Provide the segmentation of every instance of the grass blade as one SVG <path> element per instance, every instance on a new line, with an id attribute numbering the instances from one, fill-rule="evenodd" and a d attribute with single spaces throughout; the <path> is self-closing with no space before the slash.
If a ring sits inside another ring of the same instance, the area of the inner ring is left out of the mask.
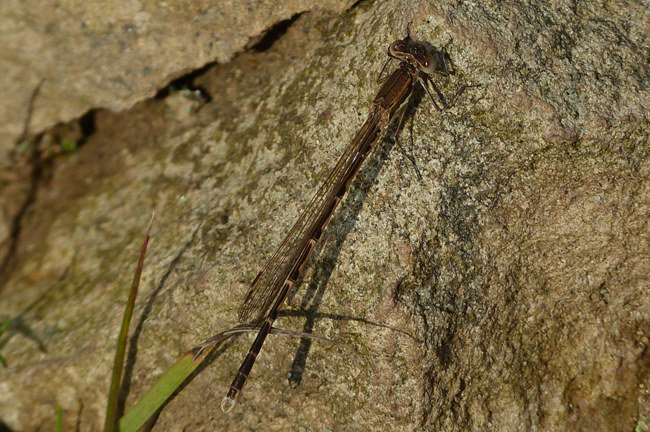
<path id="1" fill-rule="evenodd" d="M 62 426 L 63 420 L 63 410 L 62 408 L 59 404 L 56 409 L 56 420 L 55 431 L 58 432 L 62 432 L 63 428 Z"/>
<path id="2" fill-rule="evenodd" d="M 241 333 L 259 331 L 259 327 L 251 324 L 242 324 L 220 333 L 219 333 L 194 347 L 172 366 L 146 394 L 120 419 L 117 430 L 121 432 L 136 432 L 153 416 L 158 412 L 168 399 L 172 396 L 214 349 L 219 347 L 230 338 Z M 310 334 L 287 331 L 274 327 L 270 334 L 274 334 L 295 337 L 304 337 L 332 342 L 330 339 Z"/>
<path id="3" fill-rule="evenodd" d="M 136 432 L 154 415 L 158 412 L 165 403 L 180 387 L 214 349 L 239 332 L 250 331 L 246 329 L 237 331 L 236 328 L 218 334 L 192 349 L 176 362 L 144 396 L 120 419 L 117 430 L 121 432 Z"/>
<path id="4" fill-rule="evenodd" d="M 145 255 L 150 236 L 150 232 L 153 222 L 153 214 L 150 225 L 143 243 L 138 263 L 132 284 L 127 304 L 124 313 L 123 319 L 116 349 L 112 375 L 111 380 L 104 432 L 112 432 L 115 427 L 116 416 L 119 392 L 123 369 L 129 330 L 130 321 L 132 316 L 139 285 L 144 262 Z"/>
<path id="5" fill-rule="evenodd" d="M 4 332 L 6 332 L 9 327 L 10 321 L 9 317 L 0 325 L 0 335 L 1 337 Z M 7 364 L 6 361 L 2 355 L 0 355 L 0 363 L 3 367 L 7 368 Z"/>

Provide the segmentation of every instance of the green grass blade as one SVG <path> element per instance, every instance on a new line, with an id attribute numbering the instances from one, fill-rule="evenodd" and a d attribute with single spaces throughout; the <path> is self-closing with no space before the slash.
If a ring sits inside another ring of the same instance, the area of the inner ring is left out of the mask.
<path id="1" fill-rule="evenodd" d="M 151 222 L 141 249 L 139 260 L 133 280 L 127 304 L 125 308 L 123 319 L 116 349 L 112 375 L 111 380 L 104 432 L 112 432 L 115 427 L 116 416 L 120 386 L 124 364 L 124 360 L 126 352 L 126 347 L 128 339 L 129 327 L 137 295 L 147 247 L 150 236 L 150 232 L 153 222 L 153 214 Z"/>
<path id="2" fill-rule="evenodd" d="M 6 332 L 9 327 L 10 320 L 8 317 L 0 326 L 0 335 L 1 337 L 4 332 Z M 3 367 L 7 368 L 7 364 L 6 361 L 2 355 L 0 355 L 0 363 Z"/>
<path id="3" fill-rule="evenodd" d="M 186 354 L 170 368 L 150 390 L 120 419 L 117 429 L 120 432 L 137 432 L 163 405 L 177 390 L 202 362 L 211 351 L 233 334 L 220 338 L 213 338 L 198 346 L 194 349 Z M 219 334 L 223 336 L 226 332 Z"/>
<path id="4" fill-rule="evenodd" d="M 251 324 L 241 324 L 235 327 L 215 335 L 192 349 L 173 365 L 160 379 L 119 421 L 117 432 L 136 432 L 154 415 L 158 412 L 165 403 L 191 375 L 195 370 L 207 357 L 214 349 L 219 347 L 230 338 L 241 333 L 259 331 L 259 327 Z M 311 334 L 299 333 L 273 328 L 270 334 L 275 334 L 296 337 L 304 337 L 332 342 L 332 340 Z"/>
<path id="5" fill-rule="evenodd" d="M 62 432 L 63 413 L 63 409 L 59 404 L 56 409 L 56 424 L 55 431 L 58 432 Z"/>

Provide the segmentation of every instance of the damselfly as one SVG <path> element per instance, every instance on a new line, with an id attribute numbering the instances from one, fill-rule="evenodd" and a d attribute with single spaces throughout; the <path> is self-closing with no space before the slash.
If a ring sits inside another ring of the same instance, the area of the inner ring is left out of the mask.
<path id="1" fill-rule="evenodd" d="M 243 387 L 266 338 L 270 332 L 279 312 L 291 289 L 298 279 L 310 255 L 333 214 L 363 162 L 374 147 L 385 135 L 393 121 L 399 118 L 398 133 L 409 100 L 419 82 L 427 93 L 439 112 L 451 105 L 467 86 L 463 86 L 454 98 L 447 104 L 431 78 L 432 74 L 447 76 L 453 72 L 446 50 L 428 49 L 424 44 L 413 40 L 407 27 L 407 38 L 390 43 L 388 56 L 399 61 L 399 66 L 392 74 L 381 80 L 382 86 L 373 101 L 368 118 L 351 142 L 328 177 L 272 257 L 257 276 L 250 287 L 239 312 L 239 321 L 252 323 L 260 327 L 257 336 L 222 402 L 222 410 L 228 413 L 233 407 L 237 396 Z M 433 88 L 440 100 L 442 108 L 435 102 L 429 87 Z"/>

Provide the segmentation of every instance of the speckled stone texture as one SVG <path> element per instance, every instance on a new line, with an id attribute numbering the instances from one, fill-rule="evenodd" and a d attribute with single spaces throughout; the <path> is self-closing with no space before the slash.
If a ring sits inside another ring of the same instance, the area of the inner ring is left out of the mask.
<path id="1" fill-rule="evenodd" d="M 14 431 L 53 430 L 57 404 L 64 410 L 64 430 L 101 430 L 113 350 L 130 282 L 152 210 L 156 215 L 135 316 L 127 376 L 127 410 L 187 349 L 234 324 L 243 294 L 329 172 L 368 112 L 389 42 L 404 35 L 408 21 L 416 38 L 447 46 L 457 74 L 435 82 L 449 98 L 465 84 L 472 84 L 449 110 L 439 114 L 424 96 L 399 135 L 400 146 L 414 159 L 423 178 L 419 180 L 409 159 L 388 139 L 369 158 L 334 217 L 277 325 L 297 332 L 308 331 L 340 342 L 307 341 L 271 335 L 233 412 L 223 415 L 219 405 L 253 338 L 245 335 L 232 343 L 165 407 L 154 430 L 445 431 L 644 431 L 650 414 L 648 338 L 650 333 L 650 190 L 648 9 L 644 5 L 540 2 L 372 2 L 304 12 L 270 46 L 251 48 L 265 29 L 295 13 L 284 13 L 240 32 L 237 47 L 194 63 L 177 47 L 177 61 L 166 69 L 151 55 L 130 70 L 121 59 L 99 58 L 118 77 L 136 76 L 147 64 L 161 76 L 177 76 L 215 59 L 220 62 L 190 78 L 189 89 L 171 89 L 147 100 L 164 82 L 133 83 L 108 105 L 88 97 L 89 117 L 50 129 L 23 152 L 13 151 L 0 180 L 0 195 L 7 222 L 1 252 L 10 260 L 0 282 L 0 318 L 12 317 L 10 332 L 0 337 L 0 351 L 9 365 L 0 371 L 0 420 Z M 196 15 L 207 28 L 243 20 L 240 15 L 216 16 L 214 11 Z M 34 119 L 63 108 L 45 96 L 35 107 Z M 148 27 L 154 41 L 171 39 L 162 22 Z M 80 148 L 67 154 L 59 150 L 63 139 L 79 140 Z M 67 111 L 72 118 L 86 110 Z"/>

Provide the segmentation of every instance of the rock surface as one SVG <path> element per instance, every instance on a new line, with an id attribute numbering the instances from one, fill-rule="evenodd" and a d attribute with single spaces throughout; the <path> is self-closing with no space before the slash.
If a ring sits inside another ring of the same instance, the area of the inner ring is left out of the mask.
<path id="1" fill-rule="evenodd" d="M 643 7 L 535 2 L 489 3 L 361 2 L 343 13 L 320 10 L 302 14 L 269 46 L 253 48 L 188 79 L 188 89 L 170 89 L 119 113 L 98 109 L 79 122 L 49 130 L 25 156 L 14 154 L 15 163 L 3 178 L 2 199 L 22 197 L 3 211 L 19 222 L 13 248 L 4 247 L 10 263 L 1 281 L 0 316 L 12 318 L 10 331 L 0 338 L 0 351 L 9 365 L 0 371 L 0 419 L 14 431 L 51 430 L 58 404 L 64 408 L 64 429 L 101 430 L 114 345 L 127 290 L 152 210 L 156 215 L 133 328 L 127 409 L 191 346 L 236 323 L 237 307 L 249 283 L 285 235 L 366 116 L 389 42 L 403 35 L 409 21 L 416 37 L 449 49 L 457 74 L 435 80 L 442 92 L 451 96 L 465 84 L 481 84 L 466 90 L 453 107 L 439 115 L 425 96 L 399 136 L 401 147 L 414 158 L 422 180 L 400 148 L 385 140 L 369 159 L 332 221 L 277 325 L 296 331 L 309 331 L 344 343 L 334 344 L 271 336 L 234 411 L 224 416 L 219 404 L 252 340 L 242 336 L 186 387 L 163 411 L 155 430 L 645 430 L 649 415 L 650 254 L 649 97 L 648 13 Z M 75 152 L 57 151 L 65 140 L 83 143 Z M 143 98 L 127 94 L 121 108 Z M 178 62 L 178 73 L 198 64 Z"/>
<path id="2" fill-rule="evenodd" d="M 58 1 L 14 0 L 0 3 L 0 96 L 0 168 L 6 167 L 7 157 L 24 128 L 31 94 L 40 82 L 41 88 L 29 126 L 32 134 L 39 133 L 57 123 L 71 121 L 92 109 L 103 108 L 118 111 L 129 108 L 137 102 L 151 97 L 172 79 L 212 62 L 225 63 L 262 33 L 281 21 L 291 19 L 294 15 L 315 9 L 343 11 L 352 3 L 344 0 L 259 2 L 253 6 L 249 2 L 190 0 L 182 2 L 149 0 L 88 2 L 79 0 Z"/>

